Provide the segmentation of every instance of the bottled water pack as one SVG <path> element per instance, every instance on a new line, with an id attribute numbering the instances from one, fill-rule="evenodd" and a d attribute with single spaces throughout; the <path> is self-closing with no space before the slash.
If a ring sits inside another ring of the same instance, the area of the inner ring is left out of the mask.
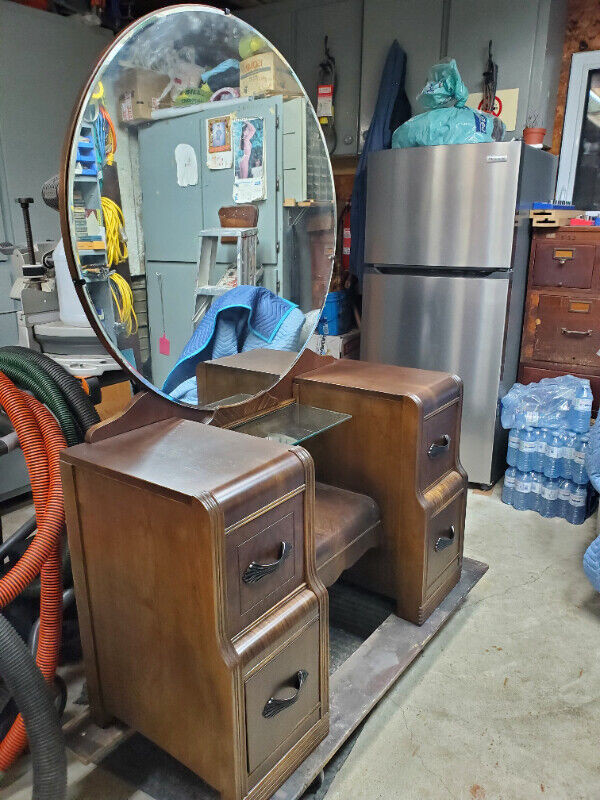
<path id="1" fill-rule="evenodd" d="M 505 429 L 534 427 L 552 429 L 563 428 L 579 433 L 586 433 L 590 427 L 592 403 L 592 393 L 589 380 L 567 375 L 554 378 L 546 378 L 536 383 L 525 385 L 516 383 L 502 400 L 501 424 Z"/>
<path id="2" fill-rule="evenodd" d="M 590 433 L 592 394 L 589 381 L 569 375 L 526 385 L 515 384 L 503 399 L 501 419 L 503 427 L 510 429 L 507 454 L 508 469 L 505 474 L 502 500 L 518 510 L 535 510 L 546 518 L 561 517 L 574 524 L 582 524 L 586 518 L 590 503 L 590 491 L 586 457 L 590 450 Z"/>
<path id="3" fill-rule="evenodd" d="M 567 478 L 548 477 L 536 471 L 520 471 L 512 466 L 506 470 L 501 500 L 519 510 L 533 510 L 548 518 L 561 517 L 573 524 L 582 524 L 587 517 L 589 484 L 579 484 Z"/>
<path id="4" fill-rule="evenodd" d="M 567 478 L 578 484 L 585 484 L 589 481 L 585 463 L 586 455 L 589 448 L 589 432 L 579 433 L 565 429 L 537 428 L 527 427 L 522 429 L 515 428 L 510 431 L 507 454 L 507 462 L 510 467 L 515 467 L 522 472 L 539 472 L 550 478 Z"/>

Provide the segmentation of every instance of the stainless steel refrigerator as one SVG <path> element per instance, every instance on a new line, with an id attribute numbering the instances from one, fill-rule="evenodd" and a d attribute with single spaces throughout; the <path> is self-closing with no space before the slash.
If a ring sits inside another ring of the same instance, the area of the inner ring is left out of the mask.
<path id="1" fill-rule="evenodd" d="M 533 201 L 553 198 L 556 157 L 517 141 L 500 143 L 455 145 L 396 149 L 373 153 L 368 160 L 365 260 L 369 265 L 364 275 L 361 359 L 370 361 L 453 372 L 465 382 L 460 455 L 471 482 L 489 486 L 498 479 L 505 465 L 506 437 L 500 426 L 500 400 L 517 378 L 530 238 L 529 210 Z"/>

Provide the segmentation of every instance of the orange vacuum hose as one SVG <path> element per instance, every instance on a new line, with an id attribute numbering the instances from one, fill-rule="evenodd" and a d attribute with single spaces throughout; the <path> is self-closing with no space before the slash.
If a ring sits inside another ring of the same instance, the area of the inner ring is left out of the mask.
<path id="1" fill-rule="evenodd" d="M 67 445 L 57 421 L 42 403 L 19 389 L 0 371 L 0 402 L 16 431 L 28 468 L 37 520 L 37 532 L 24 554 L 8 573 L 0 579 L 0 609 L 8 605 L 41 572 L 40 625 L 36 662 L 47 682 L 52 683 L 58 661 L 61 634 L 62 612 L 62 593 L 61 564 L 59 555 L 64 524 L 64 508 L 58 461 L 60 451 Z M 0 771 L 5 772 L 25 748 L 27 740 L 24 724 L 20 714 L 0 744 Z"/>

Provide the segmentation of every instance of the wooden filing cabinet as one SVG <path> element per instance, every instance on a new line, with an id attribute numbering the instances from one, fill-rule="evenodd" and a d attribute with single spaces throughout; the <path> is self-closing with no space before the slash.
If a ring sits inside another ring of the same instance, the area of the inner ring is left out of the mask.
<path id="1" fill-rule="evenodd" d="M 564 227 L 551 230 L 534 230 L 531 252 L 520 359 L 519 380 L 525 383 L 569 373 L 590 380 L 594 397 L 594 407 L 597 412 L 600 399 L 600 266 L 600 228 L 577 229 Z"/>

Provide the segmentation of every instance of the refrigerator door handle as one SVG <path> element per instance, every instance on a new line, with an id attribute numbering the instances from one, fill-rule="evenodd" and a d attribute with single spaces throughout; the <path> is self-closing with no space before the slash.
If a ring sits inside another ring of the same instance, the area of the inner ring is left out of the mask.
<path id="1" fill-rule="evenodd" d="M 450 446 L 451 439 L 448 434 L 444 434 L 434 441 L 430 446 L 428 450 L 428 454 L 430 458 L 434 458 L 448 451 Z"/>

